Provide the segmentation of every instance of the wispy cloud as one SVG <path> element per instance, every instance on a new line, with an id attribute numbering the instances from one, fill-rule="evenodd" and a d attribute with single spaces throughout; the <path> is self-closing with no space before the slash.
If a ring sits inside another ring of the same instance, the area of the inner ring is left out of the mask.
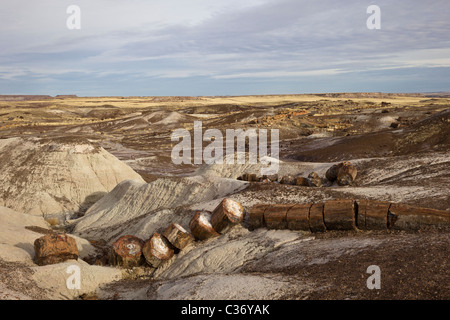
<path id="1" fill-rule="evenodd" d="M 162 94 L 178 94 L 180 85 L 184 85 L 183 91 L 202 85 L 203 94 L 219 94 L 237 87 L 258 92 L 267 90 L 267 83 L 273 82 L 273 88 L 297 88 L 295 84 L 320 79 L 319 91 L 326 87 L 333 92 L 337 77 L 348 84 L 349 89 L 360 90 L 355 79 L 365 72 L 371 75 L 389 72 L 393 81 L 414 81 L 400 71 L 393 77 L 394 70 L 407 69 L 429 69 L 428 75 L 438 72 L 439 68 L 450 68 L 450 44 L 448 12 L 450 4 L 447 0 L 421 1 L 417 0 L 377 1 L 382 10 L 382 30 L 370 30 L 366 29 L 366 9 L 369 4 L 354 0 L 339 2 L 328 0 L 309 1 L 289 0 L 214 1 L 198 0 L 147 1 L 143 0 L 123 1 L 119 0 L 77 1 L 82 11 L 82 30 L 68 30 L 65 25 L 66 9 L 73 1 L 48 0 L 32 1 L 17 0 L 5 3 L 0 14 L 0 42 L 5 44 L 0 52 L 0 88 L 6 93 L 6 88 L 32 87 L 33 79 L 44 78 L 48 80 L 49 86 L 36 86 L 37 90 L 49 90 L 52 78 L 58 88 L 65 85 L 70 92 L 76 84 L 78 92 L 92 88 L 92 83 L 100 78 L 102 83 L 95 85 L 100 94 L 110 94 L 127 88 L 117 84 L 121 78 L 135 84 L 134 88 L 158 88 Z M 439 73 L 443 83 L 437 90 L 448 87 L 450 80 Z M 265 80 L 266 85 L 258 91 L 253 81 Z M 374 79 L 374 91 L 380 91 L 380 82 Z M 428 79 L 420 75 L 424 85 Z M 413 89 L 421 88 L 415 81 Z"/>

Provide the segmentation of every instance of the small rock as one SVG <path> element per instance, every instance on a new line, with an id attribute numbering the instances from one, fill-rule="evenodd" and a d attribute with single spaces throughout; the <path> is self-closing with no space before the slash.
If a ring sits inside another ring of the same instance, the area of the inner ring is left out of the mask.
<path id="1" fill-rule="evenodd" d="M 312 186 L 312 182 L 307 178 L 303 177 L 297 177 L 296 180 L 296 185 L 299 186 L 304 186 L 308 187 Z"/>
<path id="2" fill-rule="evenodd" d="M 340 168 L 342 165 L 342 163 L 340 163 L 338 164 L 332 165 L 326 172 L 326 177 L 329 181 L 333 182 L 337 180 L 338 173 Z"/>
<path id="3" fill-rule="evenodd" d="M 35 256 L 35 262 L 41 266 L 59 263 L 72 259 L 77 260 L 79 255 L 79 254 L 76 242 L 73 238 L 64 234 L 47 234 L 42 237 L 35 240 L 34 244 Z"/>
<path id="4" fill-rule="evenodd" d="M 296 179 L 292 176 L 284 176 L 283 178 L 282 176 L 280 183 L 282 184 L 291 185 L 295 185 L 296 183 Z"/>
<path id="5" fill-rule="evenodd" d="M 311 182 L 312 186 L 317 187 L 322 187 L 323 184 L 322 181 L 321 177 L 315 172 L 311 172 L 308 176 L 309 181 Z"/>
<path id="6" fill-rule="evenodd" d="M 337 180 L 338 185 L 342 186 L 351 185 L 355 179 L 357 174 L 357 171 L 353 164 L 347 161 L 342 163 L 338 173 Z"/>

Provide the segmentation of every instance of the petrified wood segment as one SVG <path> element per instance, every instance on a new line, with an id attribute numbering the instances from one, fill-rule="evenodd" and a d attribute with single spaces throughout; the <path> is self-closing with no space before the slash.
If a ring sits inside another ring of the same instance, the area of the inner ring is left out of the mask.
<path id="1" fill-rule="evenodd" d="M 244 217 L 244 210 L 241 204 L 234 200 L 227 198 L 225 198 L 214 210 L 211 215 L 211 224 L 215 231 L 220 233 L 226 229 L 243 221 Z"/>
<path id="2" fill-rule="evenodd" d="M 161 264 L 163 262 L 173 257 L 174 253 L 173 247 L 169 241 L 163 236 L 158 233 L 154 233 L 152 237 L 146 242 L 142 250 L 144 256 L 147 263 L 154 268 L 158 268 Z"/>
<path id="3" fill-rule="evenodd" d="M 264 219 L 267 229 L 287 229 L 287 214 L 288 210 L 294 206 L 293 204 L 278 204 L 270 206 L 265 210 L 264 215 Z"/>
<path id="4" fill-rule="evenodd" d="M 286 217 L 288 229 L 293 230 L 297 230 L 310 231 L 309 222 L 309 211 L 312 205 L 313 204 L 297 204 L 288 210 Z"/>
<path id="5" fill-rule="evenodd" d="M 265 204 L 257 204 L 259 205 L 254 205 L 250 211 L 250 223 L 253 229 L 262 228 L 260 227 L 265 227 L 264 214 L 265 211 L 269 205 Z"/>
<path id="6" fill-rule="evenodd" d="M 431 226 L 446 226 L 450 225 L 450 212 L 442 210 L 438 210 L 411 206 L 403 204 L 392 204 L 389 209 L 389 213 L 390 219 L 389 218 L 388 228 L 402 230 L 418 230 L 424 227 Z"/>
<path id="7" fill-rule="evenodd" d="M 337 182 L 339 186 L 351 185 L 356 178 L 357 173 L 357 169 L 353 166 L 353 164 L 347 161 L 342 163 L 337 175 Z"/>
<path id="8" fill-rule="evenodd" d="M 63 262 L 67 260 L 72 259 L 77 260 L 79 255 L 79 254 L 76 242 L 73 238 L 64 234 L 47 234 L 42 237 L 35 240 L 34 244 L 35 256 L 35 262 L 40 266 L 59 263 Z"/>
<path id="9" fill-rule="evenodd" d="M 317 204 L 313 204 L 310 209 L 309 217 L 310 229 L 313 232 L 325 232 L 326 228 L 324 222 L 324 205 L 323 203 L 319 203 Z"/>
<path id="10" fill-rule="evenodd" d="M 358 206 L 357 227 L 362 230 L 383 230 L 387 229 L 388 219 L 388 213 L 391 203 L 385 201 L 369 200 L 360 200 Z"/>
<path id="11" fill-rule="evenodd" d="M 125 268 L 131 268 L 139 266 L 144 263 L 144 259 L 142 255 L 142 249 L 145 243 L 142 239 L 131 235 L 126 235 L 121 237 L 113 243 L 111 252 L 110 257 L 110 263 L 113 265 L 121 266 Z"/>
<path id="12" fill-rule="evenodd" d="M 192 234 L 198 240 L 204 240 L 215 237 L 221 235 L 211 226 L 211 216 L 210 212 L 206 211 L 197 211 L 194 215 L 190 222 L 189 226 Z"/>
<path id="13" fill-rule="evenodd" d="M 188 232 L 180 225 L 176 223 L 172 223 L 163 233 L 164 237 L 176 248 L 180 250 L 184 249 L 185 247 L 194 241 L 194 236 L 192 235 Z"/>
<path id="14" fill-rule="evenodd" d="M 330 200 L 325 202 L 324 209 L 324 220 L 327 230 L 353 230 L 356 228 L 355 219 L 355 201 L 351 199 L 346 199 L 344 200 Z"/>

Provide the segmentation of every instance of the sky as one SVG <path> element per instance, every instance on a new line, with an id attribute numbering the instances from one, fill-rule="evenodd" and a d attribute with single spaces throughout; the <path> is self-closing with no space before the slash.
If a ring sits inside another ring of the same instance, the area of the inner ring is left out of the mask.
<path id="1" fill-rule="evenodd" d="M 377 1 L 349 0 L 141 0 L 0 0 L 0 94 L 76 94 L 80 96 L 196 96 L 344 92 L 426 92 L 450 91 L 450 0 L 381 0 Z M 378 5 L 381 13 L 381 29 L 368 29 L 366 22 L 371 16 L 366 9 L 372 5 Z M 68 29 L 67 20 L 72 21 L 72 14 L 66 10 L 73 4 L 80 8 L 80 29 Z"/>

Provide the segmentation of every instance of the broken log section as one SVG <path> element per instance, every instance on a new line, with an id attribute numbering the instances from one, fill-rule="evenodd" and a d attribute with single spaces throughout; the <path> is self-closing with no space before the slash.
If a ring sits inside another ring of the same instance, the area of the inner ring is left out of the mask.
<path id="1" fill-rule="evenodd" d="M 351 199 L 347 199 L 343 200 L 334 200 L 326 201 L 324 205 L 324 222 L 327 230 L 356 230 L 356 225 L 355 221 L 356 217 L 355 206 L 355 201 Z"/>
<path id="2" fill-rule="evenodd" d="M 144 263 L 144 258 L 142 254 L 142 249 L 145 243 L 142 239 L 131 235 L 126 235 L 121 237 L 113 243 L 111 252 L 110 253 L 110 264 L 127 268 L 131 268 L 139 266 Z"/>
<path id="3" fill-rule="evenodd" d="M 448 211 L 415 207 L 403 204 L 396 204 L 384 201 L 368 200 L 339 199 L 326 201 L 325 203 L 287 205 L 283 204 L 263 204 L 255 205 L 250 211 L 250 221 L 252 228 L 284 229 L 309 231 L 314 232 L 324 232 L 328 230 L 385 230 L 389 229 L 400 230 L 417 230 L 424 227 L 435 226 L 450 226 L 450 212 Z"/>
<path id="4" fill-rule="evenodd" d="M 389 208 L 389 213 L 393 218 L 388 227 L 391 229 L 400 230 L 418 230 L 426 226 L 450 225 L 450 212 L 446 211 L 424 208 L 416 207 L 404 204 L 392 204 Z"/>
<path id="5" fill-rule="evenodd" d="M 211 226 L 211 216 L 210 212 L 206 211 L 197 211 L 194 215 L 190 222 L 189 226 L 192 234 L 198 240 L 204 240 L 215 237 L 221 235 Z"/>
<path id="6" fill-rule="evenodd" d="M 211 224 L 213 228 L 216 232 L 220 233 L 224 231 L 230 227 L 239 223 L 243 221 L 244 217 L 244 210 L 241 204 L 229 198 L 225 198 L 214 210 L 211 215 Z"/>
<path id="7" fill-rule="evenodd" d="M 163 235 L 173 246 L 179 250 L 183 249 L 187 246 L 194 241 L 194 236 L 189 233 L 180 225 L 176 223 L 172 223 L 163 233 Z"/>
<path id="8" fill-rule="evenodd" d="M 154 268 L 158 268 L 163 262 L 168 260 L 174 256 L 174 249 L 171 243 L 162 235 L 158 233 L 154 233 L 152 237 L 147 241 L 142 249 L 143 254 L 147 263 Z"/>

